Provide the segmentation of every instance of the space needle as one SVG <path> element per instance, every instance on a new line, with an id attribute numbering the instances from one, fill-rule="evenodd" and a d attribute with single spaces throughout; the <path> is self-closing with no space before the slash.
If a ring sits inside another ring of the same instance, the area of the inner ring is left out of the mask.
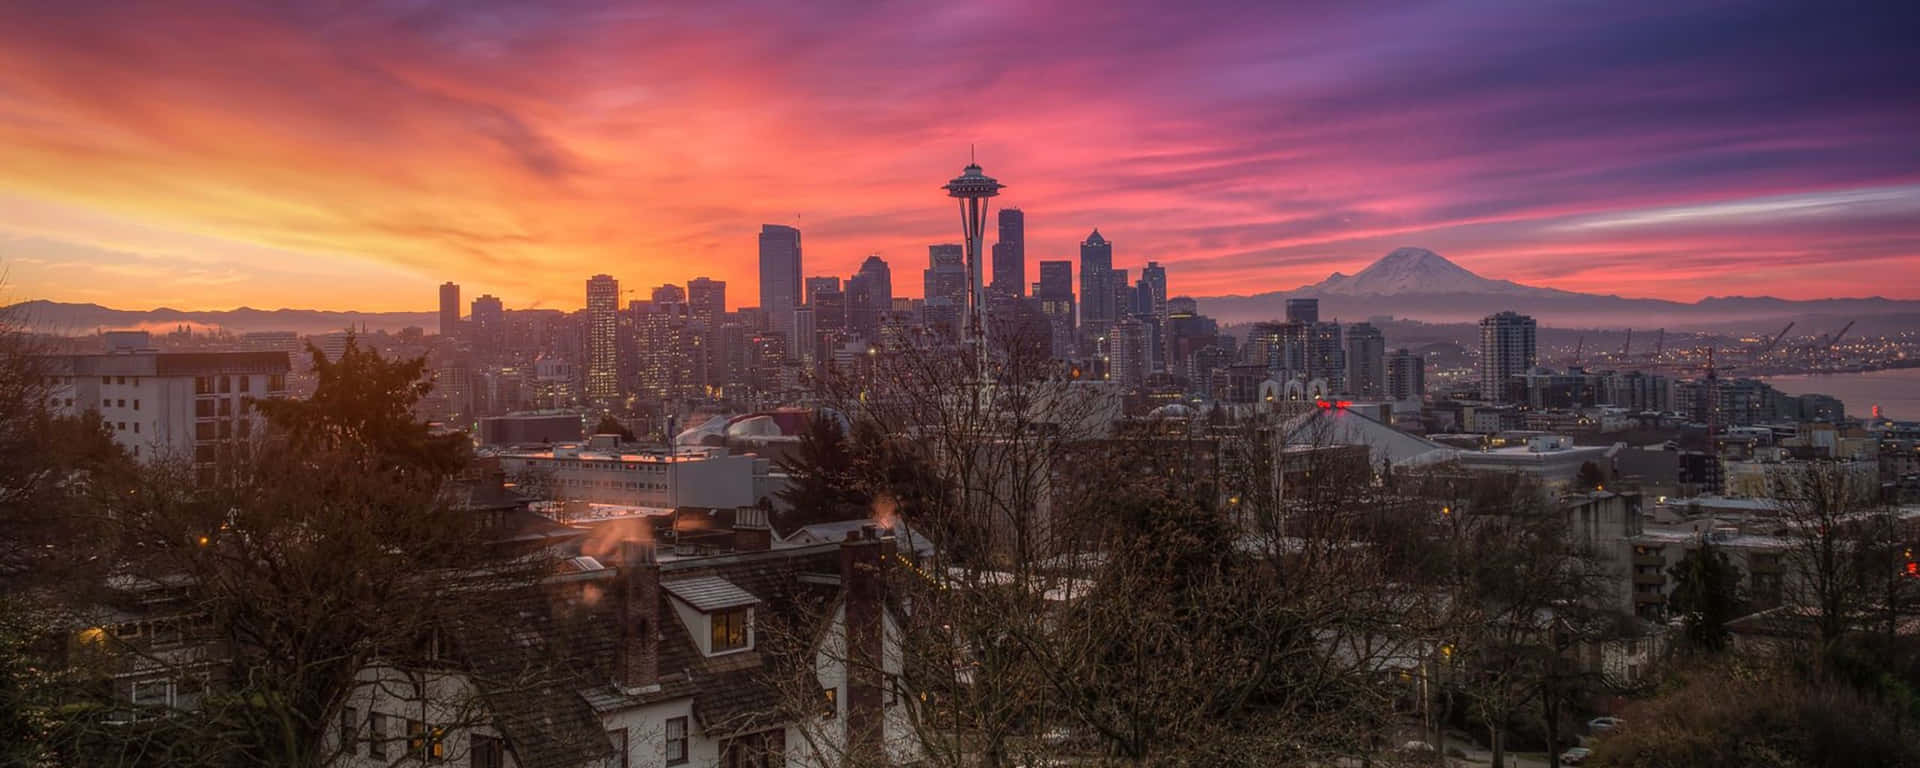
<path id="1" fill-rule="evenodd" d="M 988 208 L 987 198 L 997 196 L 1004 185 L 984 174 L 981 167 L 971 157 L 962 174 L 943 186 L 951 197 L 959 201 L 965 239 L 965 251 L 970 282 L 968 316 L 966 339 L 974 346 L 983 374 L 986 366 L 986 354 L 985 297 L 982 279 L 982 243 Z"/>

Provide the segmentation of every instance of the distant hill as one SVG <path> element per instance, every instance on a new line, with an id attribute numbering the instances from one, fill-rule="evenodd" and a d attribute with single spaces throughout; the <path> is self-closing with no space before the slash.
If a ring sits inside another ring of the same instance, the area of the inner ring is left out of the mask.
<path id="1" fill-rule="evenodd" d="M 140 329 L 164 332 L 186 323 L 199 329 L 220 328 L 235 333 L 255 331 L 292 331 L 302 334 L 327 333 L 351 328 L 356 329 L 397 331 L 412 326 L 437 332 L 438 314 L 431 312 L 365 312 L 288 309 L 266 310 L 243 307 L 230 310 L 188 311 L 164 308 L 143 311 L 114 309 L 90 303 L 82 304 L 35 300 L 13 305 L 2 310 L 27 330 L 58 335 L 85 335 L 99 330 Z"/>
<path id="2" fill-rule="evenodd" d="M 1290 298 L 1319 298 L 1322 318 L 1355 321 L 1382 315 L 1436 322 L 1470 322 L 1503 309 L 1532 315 L 1544 325 L 1563 327 L 1667 327 L 1677 329 L 1728 330 L 1760 323 L 1795 321 L 1825 325 L 1860 320 L 1858 331 L 1920 327 L 1920 301 L 1873 298 L 1845 298 L 1796 301 L 1770 297 L 1711 297 L 1692 303 L 1573 292 L 1482 277 L 1425 248 L 1398 248 L 1353 276 L 1335 273 L 1320 282 L 1292 290 L 1251 295 L 1198 298 L 1201 312 L 1232 324 L 1284 317 L 1284 301 Z"/>

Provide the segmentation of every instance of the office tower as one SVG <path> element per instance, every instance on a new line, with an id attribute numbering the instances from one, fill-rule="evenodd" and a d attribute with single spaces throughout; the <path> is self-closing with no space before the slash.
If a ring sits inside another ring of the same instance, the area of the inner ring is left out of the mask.
<path id="1" fill-rule="evenodd" d="M 1167 302 L 1168 314 L 1163 327 L 1165 371 L 1175 379 L 1189 383 L 1188 392 L 1196 391 L 1195 384 L 1205 384 L 1205 375 L 1195 370 L 1193 363 L 1195 352 L 1217 345 L 1219 336 L 1217 323 L 1212 319 L 1198 313 L 1196 302 L 1187 297 L 1177 297 Z"/>
<path id="2" fill-rule="evenodd" d="M 1107 272 L 1107 284 L 1110 290 L 1108 309 L 1108 322 L 1109 326 L 1120 318 L 1132 314 L 1133 295 L 1134 289 L 1128 278 L 1128 270 L 1112 269 Z"/>
<path id="3" fill-rule="evenodd" d="M 460 317 L 460 289 L 458 285 L 450 281 L 440 285 L 439 334 L 444 337 L 452 337 L 458 334 Z"/>
<path id="4" fill-rule="evenodd" d="M 687 300 L 690 316 L 706 328 L 712 329 L 718 327 L 720 317 L 726 314 L 726 283 L 705 277 L 696 277 L 687 284 Z M 804 303 L 804 295 L 800 303 Z"/>
<path id="5" fill-rule="evenodd" d="M 1347 366 L 1347 391 L 1357 396 L 1365 398 L 1380 398 L 1386 393 L 1386 379 L 1385 362 L 1386 348 L 1384 336 L 1380 330 L 1369 323 L 1357 323 L 1345 329 L 1346 360 Z"/>
<path id="6" fill-rule="evenodd" d="M 886 262 L 877 255 L 871 255 L 862 264 L 856 274 L 849 279 L 846 292 L 847 320 L 849 329 L 869 341 L 877 341 L 879 337 L 879 328 L 886 316 L 891 310 L 892 300 L 890 270 Z"/>
<path id="7" fill-rule="evenodd" d="M 1536 324 L 1533 318 L 1510 311 L 1504 311 L 1484 318 L 1480 324 L 1481 333 L 1480 394 L 1482 399 L 1494 402 L 1507 401 L 1507 384 L 1510 378 L 1529 372 L 1536 365 Z"/>
<path id="8" fill-rule="evenodd" d="M 1425 392 L 1424 369 L 1424 358 L 1403 348 L 1395 350 L 1387 359 L 1387 396 L 1394 400 L 1411 400 L 1423 398 Z"/>
<path id="9" fill-rule="evenodd" d="M 1269 322 L 1255 322 L 1249 328 L 1242 350 L 1243 356 L 1241 360 L 1244 364 L 1264 367 L 1271 375 L 1290 368 L 1286 358 L 1288 324 Z"/>
<path id="10" fill-rule="evenodd" d="M 1066 359 L 1072 355 L 1077 324 L 1075 297 L 1073 291 L 1072 261 L 1064 260 L 1038 262 L 1039 281 L 1033 284 L 1033 296 L 1039 301 L 1042 314 L 1047 318 L 1050 327 L 1052 356 L 1058 359 Z"/>
<path id="11" fill-rule="evenodd" d="M 1292 323 L 1311 324 L 1319 321 L 1319 300 L 1315 298 L 1295 298 L 1285 300 L 1286 321 Z"/>
<path id="12" fill-rule="evenodd" d="M 963 246 L 954 244 L 929 245 L 929 266 L 923 273 L 924 310 L 928 324 L 952 338 L 958 338 L 963 327 L 961 323 L 966 305 L 968 288 Z"/>
<path id="13" fill-rule="evenodd" d="M 1167 278 L 1165 268 L 1150 260 L 1141 272 L 1140 281 L 1144 300 L 1149 304 L 1138 309 L 1149 312 L 1155 316 L 1163 318 L 1167 315 Z"/>
<path id="14" fill-rule="evenodd" d="M 950 196 L 958 201 L 963 223 L 963 234 L 969 278 L 969 293 L 966 317 L 966 338 L 976 344 L 984 345 L 986 337 L 985 298 L 982 280 L 982 246 L 988 203 L 986 199 L 998 195 L 1004 185 L 985 175 L 977 163 L 970 162 L 963 170 L 963 174 L 944 185 Z M 983 348 L 978 355 L 978 363 L 984 376 L 986 358 Z"/>
<path id="15" fill-rule="evenodd" d="M 1114 292 L 1112 277 L 1112 247 L 1095 228 L 1080 246 L 1080 325 L 1090 337 L 1102 336 L 1115 317 Z"/>
<path id="16" fill-rule="evenodd" d="M 817 306 L 803 306 L 795 309 L 796 350 L 798 350 L 797 361 L 804 367 L 811 367 L 818 360 L 818 327 L 815 319 Z"/>
<path id="17" fill-rule="evenodd" d="M 992 289 L 1005 295 L 1018 297 L 1024 295 L 1025 283 L 1024 212 L 1016 208 L 1004 208 L 998 212 L 998 240 L 992 250 Z"/>
<path id="18" fill-rule="evenodd" d="M 823 287 L 811 295 L 809 299 L 810 305 L 815 308 L 815 320 L 817 331 L 822 334 L 838 334 L 845 331 L 848 326 L 847 296 L 837 282 L 831 287 Z"/>
<path id="19" fill-rule="evenodd" d="M 763 226 L 759 240 L 760 309 L 766 316 L 768 329 L 780 332 L 791 343 L 793 336 L 793 310 L 803 303 L 801 293 L 802 256 L 800 231 L 792 227 L 768 224 Z"/>
<path id="20" fill-rule="evenodd" d="M 481 352 L 490 354 L 500 352 L 505 345 L 505 323 L 503 303 L 500 299 L 489 294 L 485 294 L 473 300 L 470 306 L 470 339 Z"/>
<path id="21" fill-rule="evenodd" d="M 590 401 L 605 403 L 617 400 L 621 394 L 619 370 L 619 287 L 616 279 L 601 273 L 589 279 L 586 284 L 587 296 L 587 365 L 585 375 L 585 393 Z"/>

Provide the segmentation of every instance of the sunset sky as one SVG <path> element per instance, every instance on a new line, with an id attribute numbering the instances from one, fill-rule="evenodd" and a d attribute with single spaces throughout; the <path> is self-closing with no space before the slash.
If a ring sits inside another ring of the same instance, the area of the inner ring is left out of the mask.
<path id="1" fill-rule="evenodd" d="M 1574 290 L 1691 300 L 1707 295 L 1920 297 L 1920 15 L 1913 3 L 1367 2 L 760 2 L 121 2 L 14 0 L 0 15 L 0 303 L 43 297 L 121 307 L 430 310 L 441 280 L 503 297 L 509 306 L 580 307 L 588 275 L 609 272 L 634 291 L 703 274 L 729 282 L 730 306 L 757 304 L 755 242 L 761 223 L 794 223 L 804 231 L 805 273 L 845 275 L 876 251 L 893 265 L 896 294 L 918 295 L 928 243 L 957 241 L 959 217 L 937 186 L 958 173 L 972 144 L 985 170 L 1010 185 L 998 202 L 1027 210 L 1030 260 L 1068 258 L 1091 227 L 1115 242 L 1115 266 L 1165 263 L 1173 293 L 1201 296 L 1285 289 L 1358 269 L 1399 245 L 1425 246 L 1483 275 Z"/>

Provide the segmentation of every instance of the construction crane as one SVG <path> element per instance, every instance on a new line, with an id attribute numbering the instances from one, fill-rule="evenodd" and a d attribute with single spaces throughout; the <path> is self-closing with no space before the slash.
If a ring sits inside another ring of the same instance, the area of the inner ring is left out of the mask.
<path id="1" fill-rule="evenodd" d="M 1576 367 L 1580 365 L 1584 342 L 1584 333 L 1578 337 L 1575 350 L 1572 357 L 1572 365 Z"/>
<path id="2" fill-rule="evenodd" d="M 1756 360 L 1763 357 L 1775 347 L 1794 326 L 1795 322 L 1790 321 L 1781 331 L 1769 339 L 1754 354 L 1752 358 Z"/>
<path id="3" fill-rule="evenodd" d="M 1832 350 L 1837 343 L 1854 325 L 1855 321 L 1851 320 L 1831 337 L 1824 346 L 1824 350 Z"/>
<path id="4" fill-rule="evenodd" d="M 1621 351 L 1620 355 L 1623 360 L 1629 358 L 1630 354 L 1632 337 L 1632 328 L 1626 329 L 1626 338 Z"/>

